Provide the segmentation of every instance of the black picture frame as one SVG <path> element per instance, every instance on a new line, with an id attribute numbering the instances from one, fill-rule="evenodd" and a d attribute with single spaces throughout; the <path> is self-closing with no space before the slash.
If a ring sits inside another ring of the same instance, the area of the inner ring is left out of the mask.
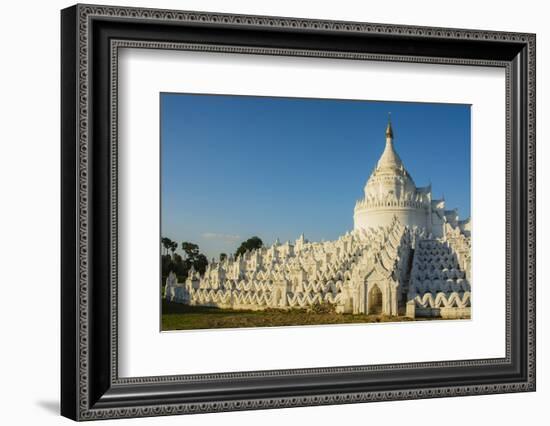
<path id="1" fill-rule="evenodd" d="M 240 410 L 529 391 L 535 389 L 535 34 L 253 16 L 86 5 L 76 5 L 61 11 L 61 95 L 62 105 L 61 128 L 62 251 L 61 308 L 61 414 L 75 420 L 84 420 Z M 118 378 L 117 357 L 117 212 L 116 126 L 117 48 L 123 46 L 171 49 L 190 47 L 238 53 L 310 56 L 349 59 L 493 66 L 506 68 L 506 301 L 507 305 L 506 352 L 505 358 L 365 366 L 329 366 L 325 368 L 209 374 L 205 375 Z"/>

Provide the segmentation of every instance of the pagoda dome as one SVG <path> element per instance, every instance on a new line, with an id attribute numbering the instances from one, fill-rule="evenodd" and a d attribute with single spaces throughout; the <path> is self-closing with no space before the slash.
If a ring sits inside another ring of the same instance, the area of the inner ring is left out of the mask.
<path id="1" fill-rule="evenodd" d="M 366 184 L 364 188 L 364 198 L 357 201 L 354 210 L 354 229 L 367 229 L 382 226 L 389 226 L 395 218 L 404 226 L 428 228 L 431 194 L 431 187 L 418 189 L 395 149 L 393 141 L 394 135 L 390 120 L 385 131 L 386 141 L 384 150 Z"/>
<path id="2" fill-rule="evenodd" d="M 408 194 L 413 195 L 416 191 L 416 187 L 414 182 L 395 149 L 393 142 L 393 128 L 389 120 L 386 130 L 386 144 L 382 154 L 364 189 L 366 199 L 382 199 L 393 198 L 400 199 L 404 197 Z"/>

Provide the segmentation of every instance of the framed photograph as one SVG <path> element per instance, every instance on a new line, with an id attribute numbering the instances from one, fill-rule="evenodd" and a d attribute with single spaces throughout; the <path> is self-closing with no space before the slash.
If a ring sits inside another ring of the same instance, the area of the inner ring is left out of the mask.
<path id="1" fill-rule="evenodd" d="M 61 11 L 62 87 L 62 340 L 61 413 L 74 420 L 134 417 L 528 391 L 535 391 L 535 34 L 502 32 L 84 5 L 77 5 Z"/>

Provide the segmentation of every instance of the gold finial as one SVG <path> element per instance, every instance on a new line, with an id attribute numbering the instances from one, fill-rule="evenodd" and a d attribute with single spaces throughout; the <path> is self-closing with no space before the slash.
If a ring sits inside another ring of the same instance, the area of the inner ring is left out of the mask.
<path id="1" fill-rule="evenodd" d="M 386 137 L 388 138 L 392 138 L 393 140 L 393 131 L 391 123 L 391 112 L 389 112 L 388 115 L 388 122 L 386 130 Z"/>

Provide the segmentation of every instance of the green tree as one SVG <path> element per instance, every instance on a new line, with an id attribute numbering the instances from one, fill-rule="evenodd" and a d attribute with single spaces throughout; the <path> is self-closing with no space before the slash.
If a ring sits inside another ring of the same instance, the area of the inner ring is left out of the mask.
<path id="1" fill-rule="evenodd" d="M 168 251 L 173 243 L 170 239 L 166 237 L 162 237 L 161 239 L 161 243 L 162 245 L 165 250 L 164 254 L 168 254 Z"/>
<path id="2" fill-rule="evenodd" d="M 186 256 L 186 260 L 190 261 L 191 263 L 194 262 L 199 254 L 199 246 L 196 244 L 188 242 L 182 242 L 181 245 L 182 249 L 184 252 Z"/>
<path id="3" fill-rule="evenodd" d="M 170 241 L 169 249 L 172 253 L 172 257 L 173 257 L 176 250 L 177 250 L 178 244 L 177 242 Z"/>
<path id="4" fill-rule="evenodd" d="M 194 269 L 200 273 L 202 276 L 205 272 L 206 268 L 208 264 L 208 260 L 206 256 L 204 254 L 200 253 L 195 260 L 193 264 Z"/>
<path id="5" fill-rule="evenodd" d="M 242 255 L 248 251 L 254 250 L 263 247 L 263 243 L 261 239 L 256 236 L 254 236 L 241 243 L 236 252 L 235 255 L 236 256 Z"/>
<path id="6" fill-rule="evenodd" d="M 177 276 L 179 281 L 184 281 L 187 277 L 189 269 L 189 266 L 186 261 L 183 260 L 182 256 L 177 253 L 175 253 L 172 257 L 172 259 L 174 270 Z"/>
<path id="7" fill-rule="evenodd" d="M 166 254 L 161 256 L 162 279 L 162 285 L 164 285 L 167 277 L 170 272 L 170 271 L 174 271 L 174 266 L 175 266 L 172 259 L 170 255 Z"/>
<path id="8" fill-rule="evenodd" d="M 177 253 L 176 253 L 179 244 L 164 236 L 161 241 L 164 252 L 161 256 L 162 280 L 163 284 L 171 271 L 177 275 L 179 281 L 183 281 L 187 278 L 189 271 L 192 267 L 201 274 L 204 274 L 209 261 L 204 254 L 200 253 L 198 245 L 190 242 L 182 242 L 181 247 L 184 252 L 184 257 Z"/>
<path id="9" fill-rule="evenodd" d="M 185 262 L 190 270 L 191 266 L 202 275 L 205 271 L 208 264 L 208 260 L 204 254 L 200 253 L 199 246 L 196 244 L 189 242 L 182 242 L 181 246 L 185 254 Z"/>

